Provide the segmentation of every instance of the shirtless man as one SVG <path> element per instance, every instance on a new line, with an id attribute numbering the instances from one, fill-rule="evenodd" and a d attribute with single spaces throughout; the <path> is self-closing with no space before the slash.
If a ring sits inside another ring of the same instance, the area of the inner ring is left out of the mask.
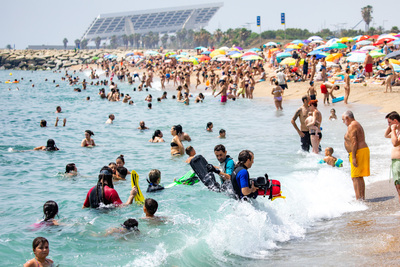
<path id="1" fill-rule="evenodd" d="M 393 111 L 385 116 L 388 122 L 388 126 L 385 133 L 385 138 L 390 138 L 393 146 L 391 154 L 392 163 L 391 167 L 395 186 L 399 196 L 399 203 L 400 201 L 400 116 L 397 112 Z"/>
<path id="2" fill-rule="evenodd" d="M 348 100 L 350 92 L 350 76 L 349 78 L 350 69 L 346 69 L 346 73 L 344 77 L 344 81 L 345 83 L 344 87 L 345 91 L 344 102 L 346 104 L 348 104 Z"/>
<path id="3" fill-rule="evenodd" d="M 221 103 L 223 103 L 227 102 L 227 93 L 228 85 L 226 81 L 227 80 L 221 80 L 220 82 L 221 86 L 221 90 L 215 95 L 213 96 L 216 97 L 219 95 L 221 95 Z"/>
<path id="4" fill-rule="evenodd" d="M 349 154 L 349 159 L 351 167 L 351 179 L 352 177 L 356 198 L 358 200 L 365 200 L 365 186 L 364 177 L 370 175 L 370 152 L 368 147 L 365 141 L 365 136 L 364 131 L 360 123 L 356 121 L 352 112 L 348 110 L 342 116 L 343 123 L 348 127 L 347 132 L 344 137 L 344 144 L 346 149 Z"/>
<path id="5" fill-rule="evenodd" d="M 366 57 L 364 62 L 364 66 L 367 80 L 373 76 L 373 65 L 374 61 L 372 57 L 368 52 L 366 55 Z"/>
<path id="6" fill-rule="evenodd" d="M 308 103 L 310 99 L 309 96 L 303 96 L 302 99 L 303 104 L 295 113 L 291 121 L 292 124 L 295 129 L 299 135 L 301 139 L 301 146 L 303 151 L 309 151 L 311 143 L 310 139 L 310 135 L 307 127 L 305 123 L 305 121 L 308 115 L 309 110 Z M 298 127 L 296 123 L 297 118 L 299 118 L 300 122 L 300 130 Z"/>

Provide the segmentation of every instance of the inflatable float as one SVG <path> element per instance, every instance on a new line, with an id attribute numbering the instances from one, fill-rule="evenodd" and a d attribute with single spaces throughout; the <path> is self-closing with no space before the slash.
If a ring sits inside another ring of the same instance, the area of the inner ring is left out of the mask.
<path id="1" fill-rule="evenodd" d="M 143 195 L 139 186 L 139 176 L 136 171 L 132 170 L 131 173 L 131 185 L 133 189 L 134 185 L 136 187 L 138 192 L 135 197 L 134 199 L 137 204 L 144 204 L 144 201 L 145 199 Z"/>

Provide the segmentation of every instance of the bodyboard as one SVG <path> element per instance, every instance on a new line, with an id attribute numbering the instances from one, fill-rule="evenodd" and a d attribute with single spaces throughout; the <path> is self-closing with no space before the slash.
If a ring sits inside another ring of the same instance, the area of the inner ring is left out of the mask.
<path id="1" fill-rule="evenodd" d="M 192 170 L 189 170 L 185 175 L 180 178 L 176 180 L 172 183 L 166 186 L 165 188 L 170 188 L 176 185 L 183 184 L 192 185 L 198 182 L 200 180 L 196 177 L 196 173 Z"/>
<path id="2" fill-rule="evenodd" d="M 332 103 L 336 103 L 344 100 L 344 96 L 340 96 L 342 97 L 337 97 L 333 99 L 332 98 Z"/>
<path id="3" fill-rule="evenodd" d="M 213 173 L 208 171 L 206 167 L 208 163 L 205 158 L 201 155 L 197 155 L 190 161 L 190 165 L 195 173 L 196 173 L 202 183 L 209 189 L 215 191 L 220 191 L 220 184 L 217 182 Z"/>
<path id="4" fill-rule="evenodd" d="M 133 189 L 134 185 L 136 187 L 138 192 L 134 198 L 135 202 L 139 204 L 143 204 L 145 199 L 143 195 L 139 186 L 139 176 L 136 171 L 132 170 L 131 173 L 131 185 Z"/>

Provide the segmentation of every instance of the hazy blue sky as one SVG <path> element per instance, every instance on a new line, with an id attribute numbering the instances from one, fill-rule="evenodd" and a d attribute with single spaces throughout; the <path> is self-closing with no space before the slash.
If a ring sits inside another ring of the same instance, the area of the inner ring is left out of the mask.
<path id="1" fill-rule="evenodd" d="M 286 28 L 306 28 L 313 32 L 325 27 L 335 31 L 335 24 L 343 24 L 345 28 L 352 28 L 362 19 L 360 9 L 368 4 L 374 7 L 372 26 L 377 27 L 383 25 L 386 30 L 394 26 L 400 27 L 400 0 L 377 1 L 351 0 L 314 1 L 308 0 L 286 0 L 282 1 L 248 0 L 242 1 L 236 0 L 222 1 L 200 0 L 195 1 L 179 0 L 164 1 L 160 0 L 146 1 L 108 0 L 70 0 L 66 1 L 52 0 L 15 0 L 13 1 L 2 1 L 2 14 L 0 18 L 1 32 L 0 47 L 4 48 L 8 44 L 15 45 L 17 49 L 24 49 L 29 45 L 56 44 L 61 45 L 65 36 L 69 41 L 69 45 L 73 45 L 75 39 L 81 38 L 84 32 L 96 16 L 103 13 L 118 12 L 179 6 L 217 2 L 224 2 L 224 5 L 213 18 L 206 29 L 212 32 L 219 27 L 223 30 L 240 27 L 246 25 L 255 31 L 259 31 L 255 24 L 257 15 L 261 15 L 261 30 L 282 29 L 283 27 L 280 23 L 280 12 L 286 12 Z M 362 23 L 355 29 L 364 29 L 366 24 Z"/>

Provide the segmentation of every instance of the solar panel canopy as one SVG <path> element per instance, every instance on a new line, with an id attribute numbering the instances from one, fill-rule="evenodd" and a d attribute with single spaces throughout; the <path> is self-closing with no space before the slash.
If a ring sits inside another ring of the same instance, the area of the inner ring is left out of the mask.
<path id="1" fill-rule="evenodd" d="M 108 39 L 115 34 L 118 37 L 125 34 L 128 35 L 136 33 L 143 34 L 150 32 L 156 32 L 160 34 L 170 33 L 174 33 L 184 28 L 188 30 L 191 29 L 196 30 L 207 26 L 209 22 L 223 4 L 224 3 L 216 3 L 212 4 L 208 4 L 159 9 L 145 10 L 126 12 L 101 14 L 96 17 L 84 34 L 82 38 L 91 41 L 98 37 L 104 39 Z"/>

